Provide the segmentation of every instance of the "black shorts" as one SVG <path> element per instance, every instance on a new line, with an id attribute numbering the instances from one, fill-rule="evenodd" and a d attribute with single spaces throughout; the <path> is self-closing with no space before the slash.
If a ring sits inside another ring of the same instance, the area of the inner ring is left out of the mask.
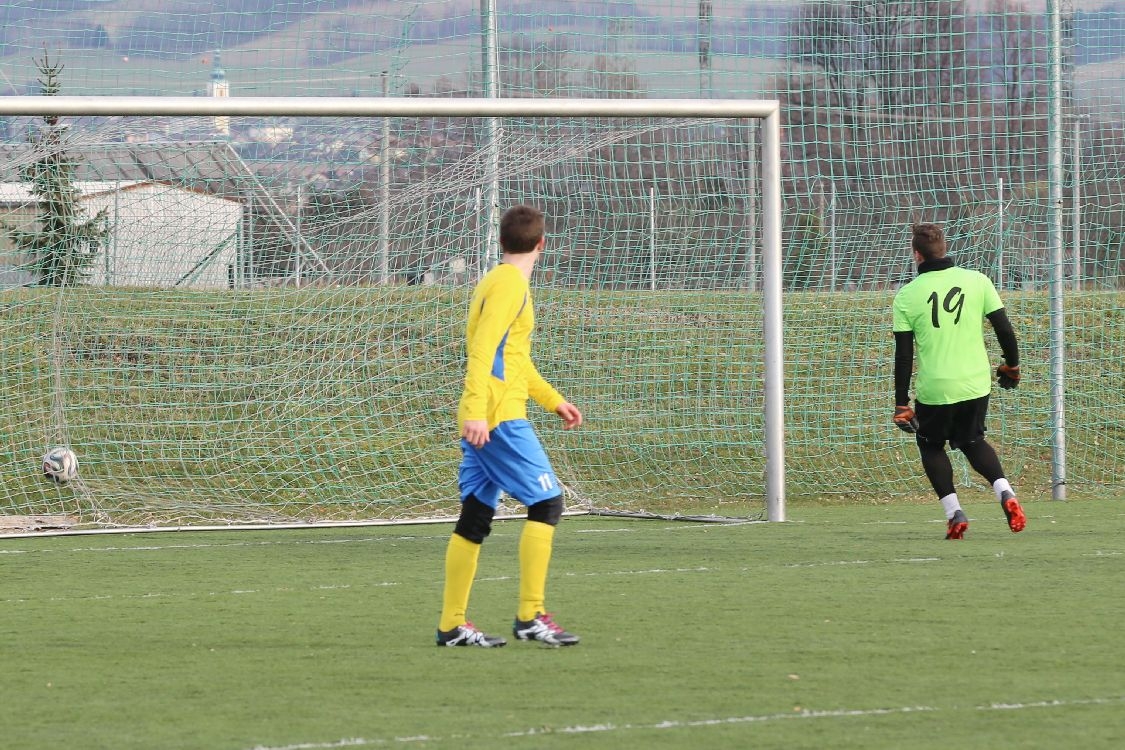
<path id="1" fill-rule="evenodd" d="M 989 395 L 978 398 L 946 405 L 929 405 L 919 402 L 915 402 L 915 413 L 919 423 L 919 428 L 916 436 L 918 441 L 933 446 L 943 446 L 947 440 L 953 449 L 979 441 L 984 438 Z"/>

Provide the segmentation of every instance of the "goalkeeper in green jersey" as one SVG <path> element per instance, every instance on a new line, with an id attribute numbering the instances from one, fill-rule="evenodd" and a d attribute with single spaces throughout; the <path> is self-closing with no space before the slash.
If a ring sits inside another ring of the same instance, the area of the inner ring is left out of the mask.
<path id="1" fill-rule="evenodd" d="M 929 222 L 912 226 L 912 249 L 918 275 L 898 291 L 893 301 L 895 426 L 915 435 L 924 470 L 946 513 L 948 539 L 962 539 L 969 525 L 955 489 L 953 469 L 944 445 L 961 450 L 974 470 L 991 484 L 1012 532 L 1024 530 L 1026 518 L 993 447 L 985 440 L 985 423 L 992 383 L 992 370 L 982 334 L 985 317 L 992 324 L 1005 360 L 995 371 L 1001 388 L 1016 388 L 1020 379 L 1017 339 L 994 284 L 982 273 L 957 267 L 947 253 L 947 243 L 941 228 Z M 913 409 L 910 405 L 909 391 L 916 349 L 918 362 Z"/>
<path id="2" fill-rule="evenodd" d="M 518 204 L 504 212 L 500 222 L 501 263 L 486 274 L 475 288 L 468 310 L 466 375 L 458 413 L 462 456 L 458 477 L 461 499 L 460 515 L 447 546 L 442 610 L 436 636 L 437 646 L 503 647 L 506 639 L 479 631 L 465 616 L 482 543 L 488 535 L 502 491 L 527 507 L 527 517 L 519 541 L 519 600 L 512 631 L 516 639 L 554 646 L 575 646 L 580 638 L 560 627 L 545 610 L 545 588 L 555 529 L 564 511 L 562 490 L 551 464 L 526 414 L 529 397 L 563 420 L 564 430 L 580 427 L 584 416 L 540 375 L 531 359 L 531 336 L 536 327 L 529 278 L 546 244 L 544 216 L 537 208 Z"/>

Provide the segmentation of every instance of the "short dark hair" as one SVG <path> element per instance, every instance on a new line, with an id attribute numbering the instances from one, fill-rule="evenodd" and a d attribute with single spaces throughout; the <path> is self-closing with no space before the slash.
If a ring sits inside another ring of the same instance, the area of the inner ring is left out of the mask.
<path id="1" fill-rule="evenodd" d="M 538 244 L 545 234 L 545 222 L 543 213 L 539 209 L 526 205 L 517 205 L 507 209 L 501 217 L 499 239 L 501 247 L 505 252 L 521 254 L 531 252 Z"/>
<path id="2" fill-rule="evenodd" d="M 920 254 L 924 260 L 932 260 L 945 257 L 947 249 L 947 243 L 942 229 L 939 225 L 931 223 L 915 223 L 912 227 L 912 249 Z"/>

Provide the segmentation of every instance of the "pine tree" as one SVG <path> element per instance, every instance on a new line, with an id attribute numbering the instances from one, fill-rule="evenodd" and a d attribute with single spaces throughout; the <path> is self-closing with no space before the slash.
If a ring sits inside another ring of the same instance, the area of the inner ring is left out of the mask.
<path id="1" fill-rule="evenodd" d="M 25 267 L 37 277 L 37 284 L 45 286 L 69 286 L 87 280 L 99 251 L 107 244 L 110 230 L 107 209 L 102 209 L 91 219 L 83 220 L 79 192 L 73 183 L 78 163 L 64 148 L 66 126 L 60 124 L 58 115 L 43 116 L 44 126 L 33 140 L 34 160 L 21 170 L 21 179 L 31 185 L 30 191 L 39 200 L 38 230 L 26 230 L 4 223 L 3 227 L 15 245 L 29 260 Z M 44 96 L 57 95 L 61 88 L 60 77 L 65 65 L 50 60 L 46 51 L 42 59 L 36 61 L 41 76 L 39 80 Z"/>

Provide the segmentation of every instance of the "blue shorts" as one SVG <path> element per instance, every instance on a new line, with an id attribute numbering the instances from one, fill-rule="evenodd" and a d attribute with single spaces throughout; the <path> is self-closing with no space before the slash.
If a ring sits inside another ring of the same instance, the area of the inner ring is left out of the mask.
<path id="1" fill-rule="evenodd" d="M 561 495 L 561 488 L 548 458 L 530 422 L 522 418 L 501 423 L 490 432 L 490 441 L 478 450 L 462 439 L 462 458 L 458 477 L 462 502 L 470 495 L 495 509 L 503 491 L 523 504 L 529 506 Z"/>

